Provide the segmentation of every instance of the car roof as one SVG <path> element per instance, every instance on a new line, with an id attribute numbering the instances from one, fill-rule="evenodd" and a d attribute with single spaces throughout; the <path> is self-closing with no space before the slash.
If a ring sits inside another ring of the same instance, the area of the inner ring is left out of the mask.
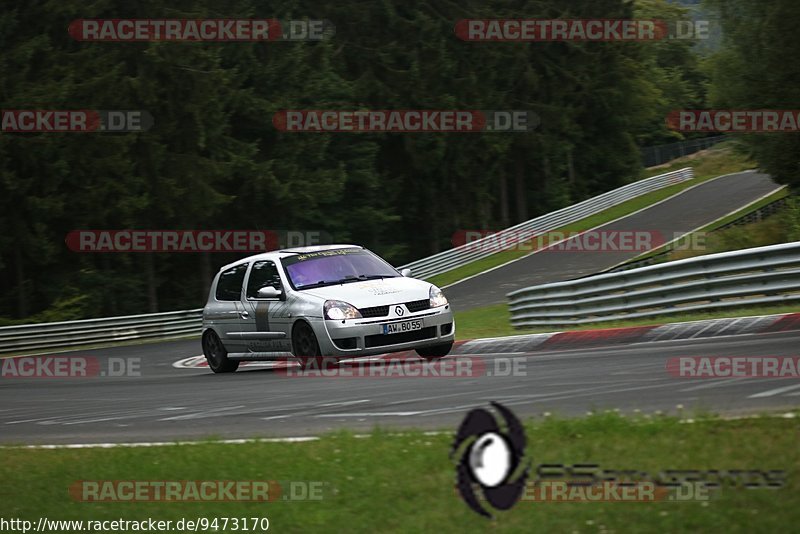
<path id="1" fill-rule="evenodd" d="M 334 244 L 332 245 L 320 245 L 301 247 L 297 247 L 267 252 L 254 255 L 243 258 L 222 267 L 218 270 L 222 271 L 241 264 L 253 261 L 266 260 L 273 260 L 293 256 L 299 254 L 305 254 L 322 251 L 349 248 L 353 248 L 364 249 L 360 246 L 351 244 Z"/>

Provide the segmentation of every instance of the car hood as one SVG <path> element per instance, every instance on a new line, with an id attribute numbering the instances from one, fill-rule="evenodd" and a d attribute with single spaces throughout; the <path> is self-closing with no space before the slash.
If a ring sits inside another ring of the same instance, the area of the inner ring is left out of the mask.
<path id="1" fill-rule="evenodd" d="M 406 277 L 397 277 L 384 279 L 345 283 L 340 285 L 329 286 L 299 291 L 304 294 L 311 295 L 328 300 L 340 300 L 351 304 L 357 308 L 362 308 L 421 300 L 429 298 L 430 283 Z"/>

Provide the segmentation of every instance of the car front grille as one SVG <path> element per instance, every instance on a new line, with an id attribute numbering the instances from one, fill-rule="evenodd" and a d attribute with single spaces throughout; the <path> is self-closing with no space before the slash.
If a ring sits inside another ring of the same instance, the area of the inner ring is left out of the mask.
<path id="1" fill-rule="evenodd" d="M 360 308 L 359 311 L 363 318 L 367 318 L 384 317 L 388 315 L 390 307 L 394 305 L 379 306 L 364 308 Z M 425 310 L 430 308 L 430 299 L 423 299 L 425 300 L 420 300 L 403 303 L 409 311 L 410 313 L 414 313 Z"/>
<path id="2" fill-rule="evenodd" d="M 424 310 L 429 309 L 430 305 L 430 299 L 425 299 L 423 300 L 419 300 L 415 301 L 407 302 L 405 304 L 409 311 L 413 313 Z"/>
<path id="3" fill-rule="evenodd" d="M 424 328 L 420 330 L 391 334 L 381 334 L 365 336 L 365 348 L 377 347 L 412 342 L 436 337 L 436 326 Z"/>
<path id="4" fill-rule="evenodd" d="M 367 318 L 382 317 L 388 315 L 389 307 L 388 305 L 384 306 L 380 306 L 364 308 L 358 309 L 363 318 Z"/>

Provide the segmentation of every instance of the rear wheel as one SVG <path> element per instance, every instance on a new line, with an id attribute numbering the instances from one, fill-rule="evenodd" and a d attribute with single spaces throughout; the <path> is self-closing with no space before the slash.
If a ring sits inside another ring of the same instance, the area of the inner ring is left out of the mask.
<path id="1" fill-rule="evenodd" d="M 210 367 L 214 373 L 229 373 L 237 370 L 240 362 L 237 360 L 232 360 L 228 358 L 228 353 L 218 336 L 214 331 L 210 330 L 203 335 L 202 345 L 204 354 Z"/>
<path id="2" fill-rule="evenodd" d="M 299 321 L 294 327 L 292 337 L 292 343 L 294 356 L 299 360 L 302 369 L 321 369 L 325 363 L 329 363 L 326 358 L 322 357 L 318 342 L 313 330 L 310 325 L 303 321 Z"/>
<path id="3" fill-rule="evenodd" d="M 447 355 L 452 348 L 454 342 L 452 342 L 442 344 L 426 347 L 416 349 L 417 354 L 421 357 L 428 360 L 433 360 L 441 358 Z"/>

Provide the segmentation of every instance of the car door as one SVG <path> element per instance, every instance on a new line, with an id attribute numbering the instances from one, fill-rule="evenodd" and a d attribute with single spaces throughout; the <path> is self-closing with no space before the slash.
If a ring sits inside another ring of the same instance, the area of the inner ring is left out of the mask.
<path id="1" fill-rule="evenodd" d="M 249 353 L 282 353 L 291 351 L 290 322 L 290 315 L 287 311 L 286 293 L 276 264 L 270 260 L 261 260 L 252 263 L 248 275 L 242 300 L 240 306 L 243 311 L 241 323 L 241 334 Z M 265 287 L 272 287 L 281 293 L 280 297 L 264 298 L 259 296 L 258 291 Z"/>
<path id="2" fill-rule="evenodd" d="M 228 352 L 233 353 L 242 352 L 245 348 L 240 335 L 240 304 L 245 276 L 248 266 L 247 264 L 240 264 L 224 271 L 219 274 L 215 289 L 214 298 L 207 306 L 205 313 L 206 318 L 216 331 Z"/>

